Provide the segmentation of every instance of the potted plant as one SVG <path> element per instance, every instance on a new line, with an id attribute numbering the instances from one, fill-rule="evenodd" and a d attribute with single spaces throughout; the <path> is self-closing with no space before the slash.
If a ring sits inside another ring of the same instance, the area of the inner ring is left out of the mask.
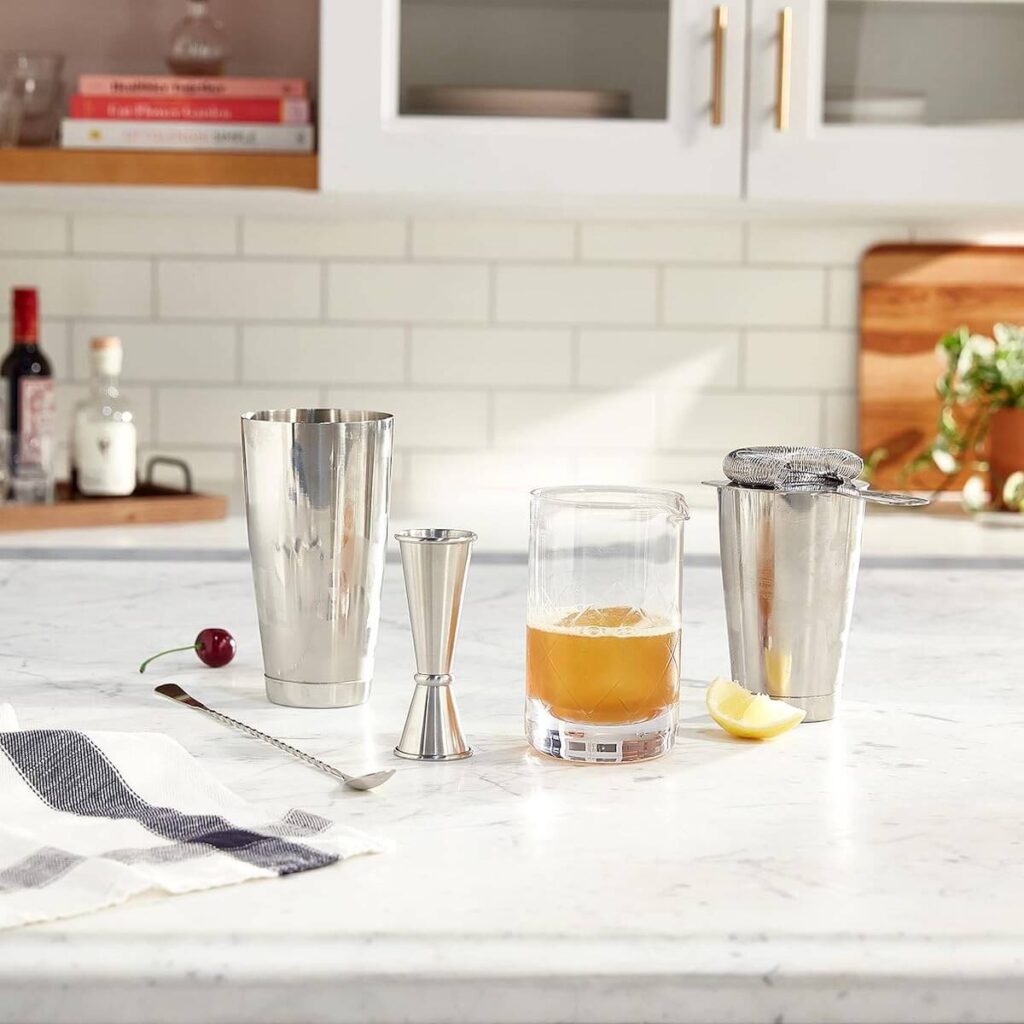
<path id="1" fill-rule="evenodd" d="M 936 349 L 945 367 L 935 386 L 942 402 L 938 423 L 938 433 L 933 443 L 907 467 L 909 474 L 932 462 L 950 479 L 964 469 L 989 470 L 991 501 L 995 507 L 1024 512 L 1024 327 L 1000 323 L 994 326 L 993 337 L 972 333 L 965 327 L 941 337 Z M 965 504 L 976 509 L 982 502 L 983 480 L 973 477 L 964 488 Z"/>

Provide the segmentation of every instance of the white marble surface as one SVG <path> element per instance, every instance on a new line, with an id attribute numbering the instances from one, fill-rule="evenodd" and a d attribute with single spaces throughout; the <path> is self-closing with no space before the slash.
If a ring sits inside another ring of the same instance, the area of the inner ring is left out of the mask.
<path id="1" fill-rule="evenodd" d="M 753 745 L 725 737 L 702 712 L 701 686 L 728 666 L 718 570 L 694 567 L 686 579 L 683 720 L 675 752 L 662 760 L 634 766 L 567 766 L 529 752 L 521 729 L 524 564 L 477 564 L 471 571 L 456 670 L 464 723 L 477 753 L 468 761 L 441 766 L 397 761 L 390 755 L 411 690 L 412 656 L 400 570 L 389 566 L 375 695 L 368 707 L 339 711 L 288 711 L 265 703 L 248 567 L 243 561 L 0 560 L 0 695 L 15 704 L 24 725 L 162 731 L 176 737 L 232 788 L 276 811 L 292 805 L 326 813 L 392 840 L 394 852 L 295 877 L 172 898 L 142 900 L 94 915 L 0 934 L 0 1022 L 29 1022 L 515 1022 L 922 1022 L 1019 1020 L 1024 1003 L 1024 773 L 1019 614 L 1024 602 L 1021 568 L 864 568 L 852 632 L 843 715 L 836 722 L 802 726 L 773 744 Z M 344 792 L 319 774 L 150 693 L 164 680 L 178 680 L 209 703 L 344 767 L 396 766 L 397 777 L 372 795 Z M 134 669 L 143 655 L 191 637 L 204 625 L 224 625 L 237 635 L 241 653 L 230 668 L 212 671 L 180 654 L 141 678 Z"/>
<path id="2" fill-rule="evenodd" d="M 176 557 L 182 552 L 194 557 L 223 558 L 248 558 L 244 516 L 233 515 L 224 520 L 204 523 L 0 533 L 0 557 L 12 557 L 22 553 L 36 557 L 85 557 L 102 554 L 107 557 L 165 556 Z M 897 557 L 985 560 L 1024 559 L 1024 516 L 992 514 L 983 522 L 947 513 L 892 511 L 869 506 L 864 532 L 863 552 L 866 559 Z M 478 533 L 477 554 L 523 555 L 528 541 L 528 496 L 524 494 L 520 503 L 483 508 L 465 507 L 459 502 L 411 516 L 399 514 L 393 517 L 392 531 L 429 524 L 472 529 Z M 712 507 L 696 504 L 686 530 L 685 544 L 687 555 L 718 557 L 717 515 Z M 707 497 L 698 491 L 696 498 Z"/>

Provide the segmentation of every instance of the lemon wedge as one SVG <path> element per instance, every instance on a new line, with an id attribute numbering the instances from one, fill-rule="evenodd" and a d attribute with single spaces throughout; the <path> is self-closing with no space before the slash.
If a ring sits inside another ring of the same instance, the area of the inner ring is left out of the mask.
<path id="1" fill-rule="evenodd" d="M 766 739 L 775 737 L 791 729 L 804 719 L 807 712 L 781 701 L 773 700 L 766 695 L 755 695 L 734 681 L 717 678 L 707 688 L 705 698 L 708 711 L 713 720 L 728 733 L 738 737 L 752 739 Z"/>

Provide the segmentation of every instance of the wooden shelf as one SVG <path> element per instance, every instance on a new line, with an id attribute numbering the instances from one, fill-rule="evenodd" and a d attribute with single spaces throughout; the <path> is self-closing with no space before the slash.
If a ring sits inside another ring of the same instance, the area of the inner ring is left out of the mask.
<path id="1" fill-rule="evenodd" d="M 78 184 L 101 185 L 243 187 L 317 189 L 317 156 L 313 154 L 239 153 L 193 153 L 148 151 L 70 150 L 39 148 L 0 149 L 0 184 Z"/>
<path id="2" fill-rule="evenodd" d="M 142 481 L 131 497 L 72 499 L 69 484 L 57 482 L 55 500 L 52 504 L 23 505 L 10 503 L 0 507 L 0 533 L 11 531 L 190 522 L 223 519 L 227 513 L 227 497 L 186 492 Z"/>

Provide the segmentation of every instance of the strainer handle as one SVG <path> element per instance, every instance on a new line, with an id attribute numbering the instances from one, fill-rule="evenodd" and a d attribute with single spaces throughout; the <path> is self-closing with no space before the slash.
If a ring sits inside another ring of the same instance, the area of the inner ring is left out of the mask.
<path id="1" fill-rule="evenodd" d="M 839 492 L 853 497 L 857 497 L 881 505 L 905 507 L 917 507 L 929 504 L 928 498 L 903 493 L 879 491 L 850 487 L 840 487 Z"/>

